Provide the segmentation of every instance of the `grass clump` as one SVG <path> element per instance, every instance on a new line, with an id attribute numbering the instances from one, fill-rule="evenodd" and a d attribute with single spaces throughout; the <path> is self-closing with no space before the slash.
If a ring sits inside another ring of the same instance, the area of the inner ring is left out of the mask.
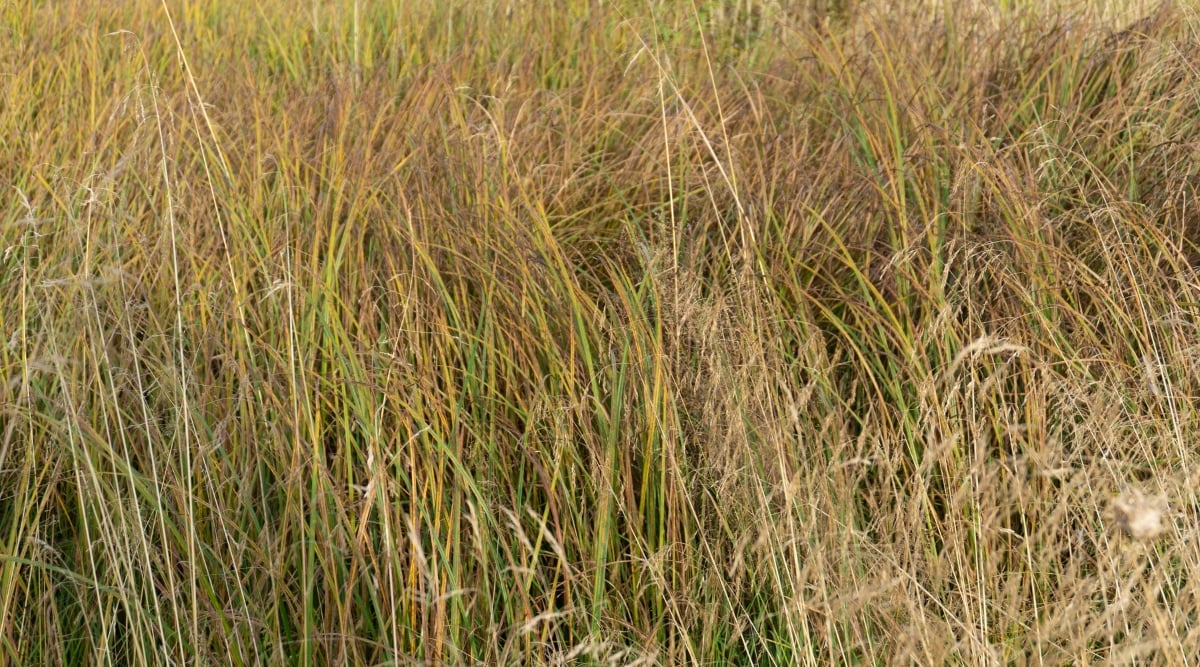
<path id="1" fill-rule="evenodd" d="M 0 236 L 0 659 L 5 664 L 1073 664 L 1097 662 L 1183 664 L 1198 650 L 1196 569 L 1197 299 L 1197 16 L 1181 5 L 1029 3 L 813 3 L 801 11 L 770 1 L 681 3 L 327 2 L 210 2 L 11 3 L 0 9 L 0 183 L 6 190 Z"/>

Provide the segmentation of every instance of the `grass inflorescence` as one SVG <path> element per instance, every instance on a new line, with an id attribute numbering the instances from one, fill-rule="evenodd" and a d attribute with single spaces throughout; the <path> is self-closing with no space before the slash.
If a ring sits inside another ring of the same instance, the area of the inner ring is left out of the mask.
<path id="1" fill-rule="evenodd" d="M 1200 387 L 1199 18 L 1183 4 L 1027 2 L 776 2 L 769 0 L 552 2 L 136 2 L 14 2 L 0 8 L 0 448 L 0 664 L 733 664 L 1188 664 L 1200 650 L 1196 477 Z"/>

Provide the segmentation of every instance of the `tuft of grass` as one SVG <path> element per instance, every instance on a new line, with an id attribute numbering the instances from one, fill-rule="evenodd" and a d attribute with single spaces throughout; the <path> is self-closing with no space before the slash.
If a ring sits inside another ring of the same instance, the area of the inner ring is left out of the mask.
<path id="1" fill-rule="evenodd" d="M 6 3 L 0 13 L 0 378 L 0 664 L 572 664 L 707 665 L 1188 663 L 1200 648 L 1196 526 L 1200 378 L 1197 183 L 1197 14 L 1182 3 L 933 3 L 717 1 L 313 3 L 137 2 Z"/>

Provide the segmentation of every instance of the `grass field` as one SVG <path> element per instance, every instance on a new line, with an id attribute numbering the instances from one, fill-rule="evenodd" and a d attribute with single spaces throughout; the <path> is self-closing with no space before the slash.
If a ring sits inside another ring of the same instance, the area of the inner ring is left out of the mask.
<path id="1" fill-rule="evenodd" d="M 449 1 L 21 0 L 0 4 L 0 650 L 0 665 L 636 665 L 1195 664 L 1200 651 L 1200 198 L 1200 15 L 1186 3 L 693 0 Z"/>

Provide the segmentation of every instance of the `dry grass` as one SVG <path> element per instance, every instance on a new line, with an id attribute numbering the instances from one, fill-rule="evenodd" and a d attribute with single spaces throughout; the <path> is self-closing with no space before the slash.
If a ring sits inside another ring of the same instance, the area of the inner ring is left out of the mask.
<path id="1" fill-rule="evenodd" d="M 0 323 L 0 664 L 1192 664 L 1200 650 L 1196 475 L 1200 368 L 1198 17 L 1186 7 L 1042 3 L 811 2 L 804 11 L 764 0 L 661 2 L 261 2 L 19 2 L 0 5 Z"/>

